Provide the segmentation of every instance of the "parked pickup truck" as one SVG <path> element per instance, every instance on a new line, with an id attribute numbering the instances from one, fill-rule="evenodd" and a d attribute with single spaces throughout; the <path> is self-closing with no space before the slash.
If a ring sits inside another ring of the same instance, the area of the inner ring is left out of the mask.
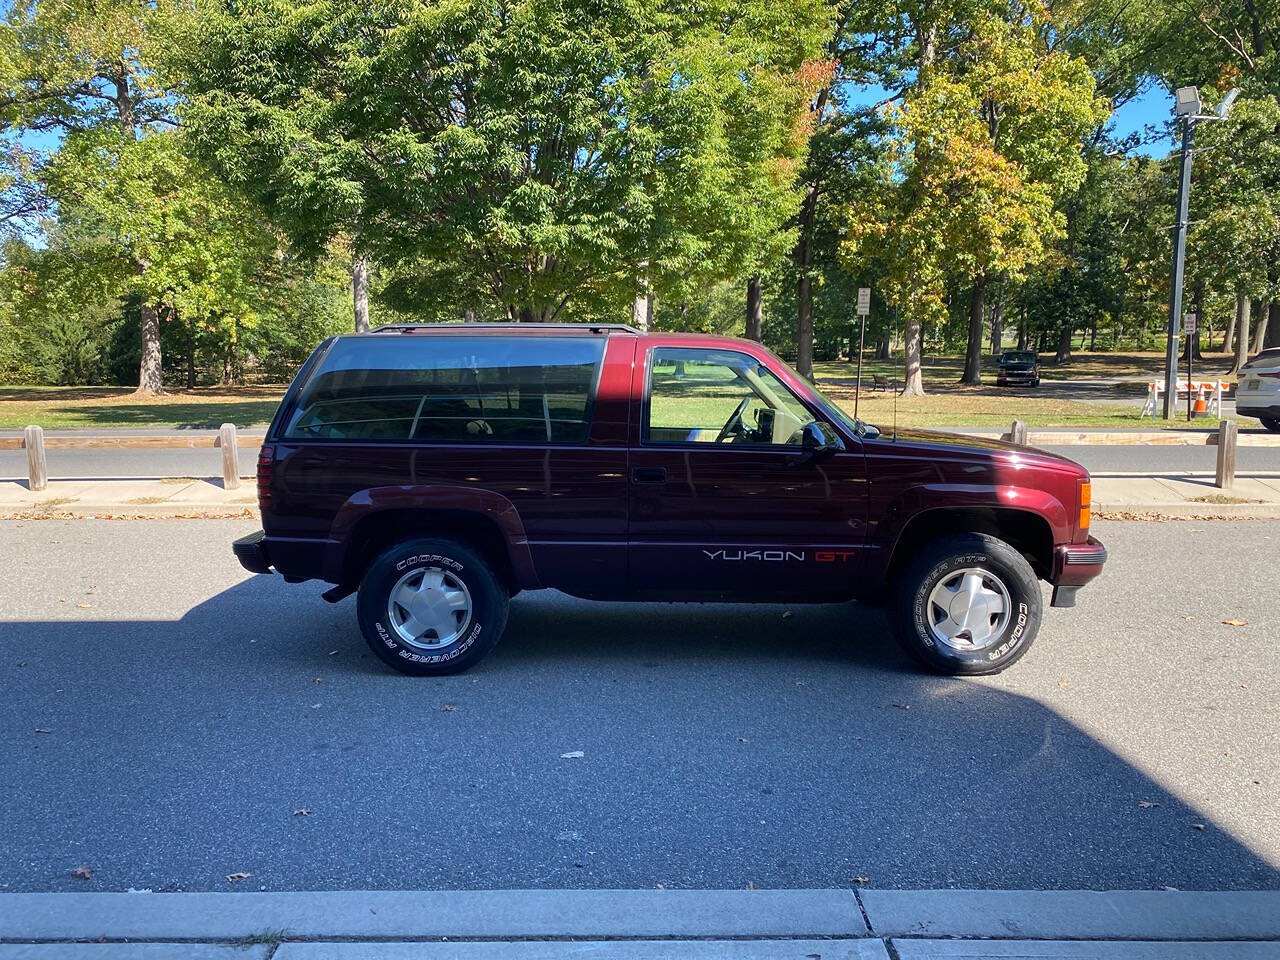
<path id="1" fill-rule="evenodd" d="M 917 430 L 884 431 L 850 416 L 758 343 L 722 337 L 646 333 L 619 325 L 452 324 L 395 326 L 325 340 L 307 360 L 281 402 L 258 458 L 258 494 L 264 530 L 235 542 L 235 555 L 253 573 L 277 571 L 288 581 L 327 580 L 329 602 L 357 593 L 358 624 L 374 653 L 398 671 L 420 675 L 458 672 L 492 651 L 506 625 L 509 599 L 523 589 L 552 588 L 592 600 L 883 602 L 898 640 L 924 665 L 949 674 L 988 674 L 1009 667 L 1030 647 L 1042 620 L 1041 579 L 1053 584 L 1052 606 L 1072 607 L 1078 589 L 1100 573 L 1107 551 L 1089 534 L 1090 482 L 1086 470 L 1068 459 L 1000 442 Z"/>

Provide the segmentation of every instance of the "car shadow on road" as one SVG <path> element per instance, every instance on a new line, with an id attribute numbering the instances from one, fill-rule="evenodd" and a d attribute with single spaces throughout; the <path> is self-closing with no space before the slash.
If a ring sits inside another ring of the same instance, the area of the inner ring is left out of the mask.
<path id="1" fill-rule="evenodd" d="M 506 639 L 486 662 L 460 676 L 420 680 L 391 673 L 366 651 L 354 623 L 352 600 L 330 607 L 271 577 L 255 577 L 207 599 L 176 620 L 26 620 L 0 623 L 0 736 L 4 743 L 7 830 L 0 832 L 0 882 L 10 889 L 230 889 L 226 875 L 245 872 L 266 889 L 584 887 L 829 887 L 850 886 L 1236 889 L 1280 886 L 1278 868 L 1135 765 L 1134 748 L 1106 745 L 1041 702 L 992 682 L 942 678 L 919 672 L 889 638 L 881 612 L 852 606 L 597 605 L 542 591 L 516 598 Z M 94 869 L 91 882 L 67 876 L 81 863 Z"/>

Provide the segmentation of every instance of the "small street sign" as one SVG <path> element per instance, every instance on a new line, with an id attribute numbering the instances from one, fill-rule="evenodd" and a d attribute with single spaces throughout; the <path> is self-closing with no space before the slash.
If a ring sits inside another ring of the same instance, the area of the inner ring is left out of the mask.
<path id="1" fill-rule="evenodd" d="M 1185 332 L 1190 335 L 1197 334 L 1198 315 L 1194 312 L 1188 312 L 1185 317 Z"/>
<path id="2" fill-rule="evenodd" d="M 857 313 L 861 316 L 867 316 L 869 313 L 871 288 L 859 288 L 857 303 Z"/>

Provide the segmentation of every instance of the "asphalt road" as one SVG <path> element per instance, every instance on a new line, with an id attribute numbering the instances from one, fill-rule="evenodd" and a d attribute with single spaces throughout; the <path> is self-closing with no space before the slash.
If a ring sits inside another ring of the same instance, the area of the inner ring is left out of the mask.
<path id="1" fill-rule="evenodd" d="M 0 890 L 172 890 L 579 887 L 829 887 L 864 882 L 877 887 L 1236 889 L 1280 887 L 1280 605 L 1280 523 L 1098 523 L 1114 559 L 1073 610 L 1051 610 L 1033 650 L 1004 676 L 962 681 L 923 675 L 891 643 L 881 613 L 853 606 L 598 605 L 543 591 L 516 597 L 506 638 L 489 660 L 463 676 L 420 680 L 392 674 L 365 650 L 349 599 L 333 607 L 318 599 L 321 587 L 244 574 L 227 544 L 251 525 L 238 521 L 81 521 L 0 522 L 0 810 Z M 94 872 L 90 881 L 68 875 L 82 864 Z"/>
<path id="2" fill-rule="evenodd" d="M 56 479 L 120 477 L 221 476 L 221 451 L 213 448 L 54 449 L 47 451 L 50 476 Z M 1073 459 L 1095 472 L 1130 471 L 1153 473 L 1164 471 L 1214 471 L 1216 462 L 1216 446 L 1099 446 L 1069 445 L 1044 448 Z M 1237 471 L 1280 471 L 1280 446 L 1238 446 L 1237 451 Z M 25 478 L 27 466 L 25 450 L 0 450 L 0 478 Z M 254 451 L 243 447 L 239 453 L 242 474 L 249 475 L 254 468 Z"/>

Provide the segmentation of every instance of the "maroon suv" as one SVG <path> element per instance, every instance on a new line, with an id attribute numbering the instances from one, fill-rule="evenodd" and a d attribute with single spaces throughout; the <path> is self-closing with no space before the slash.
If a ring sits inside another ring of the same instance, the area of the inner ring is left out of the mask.
<path id="1" fill-rule="evenodd" d="M 1041 579 L 1053 584 L 1053 606 L 1072 606 L 1077 589 L 1100 573 L 1107 552 L 1089 533 L 1089 474 L 1073 461 L 1010 444 L 913 430 L 883 431 L 854 419 L 756 342 L 696 335 L 648 334 L 620 325 L 459 324 L 388 327 L 324 341 L 304 364 L 270 425 L 258 462 L 258 491 L 264 530 L 235 542 L 235 553 L 247 570 L 335 584 L 324 596 L 332 602 L 358 591 L 358 622 L 372 649 L 393 668 L 416 675 L 465 670 L 492 650 L 504 631 L 510 597 L 522 590 L 551 587 L 584 598 L 682 601 L 886 601 L 897 637 L 914 656 L 936 670 L 956 674 L 990 674 L 1013 664 L 1030 646 L 1042 617 Z"/>

